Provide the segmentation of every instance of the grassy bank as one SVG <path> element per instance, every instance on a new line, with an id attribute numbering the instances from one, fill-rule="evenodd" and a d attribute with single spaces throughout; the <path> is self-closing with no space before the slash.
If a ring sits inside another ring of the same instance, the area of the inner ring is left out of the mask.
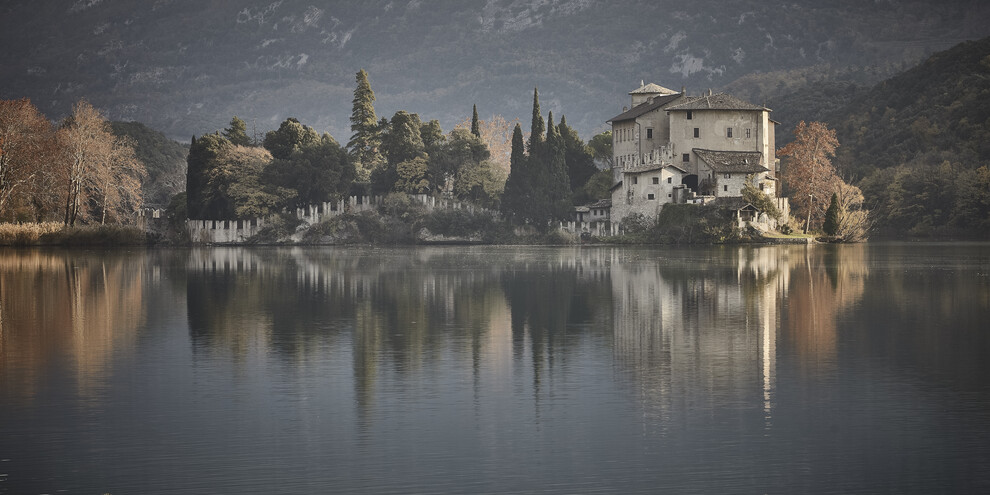
<path id="1" fill-rule="evenodd" d="M 48 222 L 44 223 L 16 224 L 0 224 L 0 245 L 5 246 L 119 246 L 142 245 L 149 243 L 147 237 L 143 230 L 133 226 L 107 225 L 92 225 L 73 227 L 69 227 L 57 222 Z"/>

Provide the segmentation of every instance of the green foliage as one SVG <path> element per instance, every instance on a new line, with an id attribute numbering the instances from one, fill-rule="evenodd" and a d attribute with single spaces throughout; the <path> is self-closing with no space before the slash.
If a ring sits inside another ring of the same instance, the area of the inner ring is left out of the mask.
<path id="1" fill-rule="evenodd" d="M 936 166 L 903 166 L 876 170 L 860 183 L 863 193 L 871 205 L 879 234 L 893 236 L 984 238 L 990 235 L 990 173 L 986 165 L 973 170 L 946 161 Z"/>
<path id="2" fill-rule="evenodd" d="M 425 152 L 431 157 L 439 153 L 446 143 L 446 138 L 438 121 L 434 119 L 422 125 L 420 129 L 420 133 L 423 143 Z"/>
<path id="3" fill-rule="evenodd" d="M 498 209 L 506 182 L 506 178 L 503 171 L 489 159 L 481 162 L 470 162 L 461 167 L 454 185 L 454 194 L 456 198 L 488 209 Z"/>
<path id="4" fill-rule="evenodd" d="M 534 88 L 533 104 L 532 113 L 532 118 L 530 130 L 530 141 L 528 144 L 527 149 L 532 156 L 536 151 L 542 141 L 545 130 L 545 126 L 540 107 L 538 88 Z"/>
<path id="5" fill-rule="evenodd" d="M 732 242 L 740 239 L 741 233 L 739 232 L 730 210 L 722 209 L 716 205 L 668 204 L 663 207 L 658 216 L 653 234 L 653 241 L 663 244 L 716 244 Z"/>
<path id="6" fill-rule="evenodd" d="M 611 169 L 605 169 L 603 170 L 598 170 L 595 174 L 590 177 L 586 183 L 575 191 L 573 200 L 575 204 L 585 204 L 593 202 L 600 199 L 609 199 L 611 194 L 610 190 L 613 185 L 613 174 Z"/>
<path id="7" fill-rule="evenodd" d="M 232 144 L 240 146 L 248 146 L 252 144 L 250 139 L 247 135 L 245 122 L 236 116 L 233 116 L 228 128 L 224 129 L 223 136 L 229 140 Z"/>
<path id="8" fill-rule="evenodd" d="M 747 203 L 751 204 L 758 210 L 779 221 L 782 217 L 782 214 L 777 207 L 774 201 L 770 198 L 762 191 L 757 188 L 753 185 L 751 180 L 747 180 L 742 189 L 742 197 Z"/>
<path id="9" fill-rule="evenodd" d="M 838 233 L 840 216 L 838 196 L 836 193 L 833 193 L 828 207 L 825 213 L 825 218 L 823 224 L 823 232 L 829 236 L 834 236 Z"/>
<path id="10" fill-rule="evenodd" d="M 310 146 L 319 143 L 320 137 L 316 131 L 312 128 L 304 125 L 294 118 L 289 118 L 282 122 L 279 129 L 266 133 L 263 143 L 264 148 L 268 150 L 274 159 L 287 159 L 295 151 L 301 148 Z"/>
<path id="11" fill-rule="evenodd" d="M 221 166 L 232 146 L 230 142 L 218 134 L 207 134 L 197 139 L 193 138 L 187 159 L 187 210 L 190 218 L 204 219 L 209 218 L 219 219 L 230 213 L 228 205 L 219 204 L 215 201 L 216 195 L 208 189 L 213 170 Z"/>
<path id="12" fill-rule="evenodd" d="M 283 243 L 295 232 L 296 228 L 301 222 L 292 212 L 284 212 L 271 216 L 266 219 L 266 223 L 260 228 L 257 234 L 249 239 L 249 243 L 258 244 L 274 244 Z"/>
<path id="13" fill-rule="evenodd" d="M 483 212 L 473 212 L 462 209 L 437 209 L 426 215 L 419 224 L 423 228 L 427 229 L 431 234 L 443 236 L 449 238 L 472 239 L 488 243 L 497 242 L 501 239 L 505 239 L 512 234 L 509 226 L 496 220 L 491 214 Z"/>
<path id="14" fill-rule="evenodd" d="M 841 171 L 855 178 L 868 176 L 876 168 L 888 168 L 906 165 L 913 167 L 948 161 L 973 169 L 990 160 L 990 97 L 990 80 L 986 76 L 990 70 L 984 62 L 990 51 L 990 37 L 977 41 L 964 42 L 948 50 L 935 54 L 919 65 L 879 84 L 853 99 L 845 108 L 828 117 L 835 125 L 844 145 L 837 158 Z"/>
<path id="15" fill-rule="evenodd" d="M 544 191 L 548 205 L 546 220 L 550 222 L 569 219 L 572 205 L 570 181 L 568 175 L 568 164 L 566 160 L 566 144 L 563 137 L 553 123 L 553 116 L 551 111 L 548 116 L 547 135 L 545 143 L 546 151 L 544 158 L 544 163 L 546 179 Z M 583 143 L 579 146 L 583 149 Z"/>
<path id="16" fill-rule="evenodd" d="M 479 115 L 478 117 L 477 105 L 473 105 L 473 112 L 470 132 L 475 136 L 481 138 L 480 128 Z"/>
<path id="17" fill-rule="evenodd" d="M 613 168 L 613 152 L 612 131 L 605 131 L 594 136 L 588 143 L 588 150 L 599 167 L 609 169 Z"/>
<path id="18" fill-rule="evenodd" d="M 528 203 L 532 197 L 532 175 L 529 168 L 529 163 L 525 154 L 521 126 L 517 123 L 514 128 L 511 143 L 510 172 L 506 182 L 501 204 L 503 214 L 517 224 L 525 223 L 529 208 Z"/>
<path id="19" fill-rule="evenodd" d="M 430 184 L 428 180 L 428 162 L 425 153 L 409 160 L 401 162 L 396 165 L 396 171 L 397 179 L 394 187 L 396 191 L 412 194 L 420 194 L 428 192 L 430 188 Z"/>
<path id="20" fill-rule="evenodd" d="M 309 132 L 295 135 L 300 142 L 293 142 L 281 139 L 282 147 L 292 150 L 288 156 L 280 159 L 276 158 L 264 169 L 262 180 L 264 189 L 280 201 L 282 206 L 298 207 L 339 199 L 346 196 L 355 177 L 356 172 L 345 150 L 328 133 L 314 139 Z"/>
<path id="21" fill-rule="evenodd" d="M 570 190 L 574 191 L 584 186 L 588 181 L 598 170 L 595 164 L 595 159 L 585 144 L 580 138 L 577 131 L 567 125 L 566 120 L 563 115 L 557 129 L 563 142 L 564 153 Z"/>
<path id="22" fill-rule="evenodd" d="M 371 88 L 366 71 L 362 69 L 356 75 L 356 85 L 352 102 L 352 113 L 350 119 L 352 135 L 346 146 L 355 161 L 366 165 L 379 162 L 380 158 L 377 148 L 381 145 L 381 131 L 374 108 L 375 95 Z"/>

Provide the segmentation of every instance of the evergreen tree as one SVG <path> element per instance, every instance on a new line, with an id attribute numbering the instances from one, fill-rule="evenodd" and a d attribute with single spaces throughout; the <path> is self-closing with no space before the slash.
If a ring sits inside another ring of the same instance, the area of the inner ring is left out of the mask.
<path id="1" fill-rule="evenodd" d="M 230 122 L 230 126 L 223 131 L 223 136 L 231 142 L 232 144 L 242 146 L 249 146 L 251 142 L 246 133 L 246 123 L 235 115 Z"/>
<path id="2" fill-rule="evenodd" d="M 834 236 L 838 233 L 840 217 L 840 208 L 837 194 L 833 192 L 830 203 L 826 211 L 823 226 L 823 230 L 826 235 Z"/>
<path id="3" fill-rule="evenodd" d="M 320 142 L 320 135 L 312 128 L 302 124 L 295 118 L 288 118 L 280 125 L 279 129 L 266 133 L 263 143 L 264 148 L 268 150 L 275 159 L 286 159 L 291 155 L 294 150 Z"/>
<path id="4" fill-rule="evenodd" d="M 510 170 L 501 201 L 503 213 L 515 223 L 525 223 L 527 218 L 528 204 L 532 190 L 527 157 L 525 153 L 523 137 L 521 127 L 518 123 L 514 126 L 511 142 Z"/>
<path id="5" fill-rule="evenodd" d="M 388 192 L 393 190 L 399 178 L 397 171 L 397 165 L 425 155 L 425 147 L 421 132 L 422 124 L 418 115 L 399 110 L 392 118 L 388 125 L 388 131 L 382 136 L 382 146 L 386 159 L 386 165 L 375 170 L 372 175 L 372 182 L 377 192 Z"/>
<path id="6" fill-rule="evenodd" d="M 575 191 L 583 187 L 587 182 L 597 171 L 593 157 L 575 130 L 566 124 L 566 120 L 562 115 L 558 130 L 563 142 L 568 179 L 571 191 Z"/>
<path id="7" fill-rule="evenodd" d="M 481 135 L 480 130 L 480 125 L 478 113 L 476 103 L 473 107 L 473 113 L 471 127 L 471 133 L 476 136 L 480 138 Z"/>
<path id="8" fill-rule="evenodd" d="M 352 103 L 352 114 L 350 118 L 352 135 L 346 146 L 355 162 L 368 171 L 373 169 L 382 161 L 378 150 L 381 140 L 381 129 L 374 108 L 375 95 L 371 88 L 366 71 L 362 69 L 356 75 L 356 86 Z"/>
<path id="9" fill-rule="evenodd" d="M 187 159 L 187 214 L 194 219 L 224 219 L 233 217 L 233 207 L 225 198 L 225 191 L 218 191 L 216 178 L 222 174 L 218 173 L 226 162 L 232 146 L 230 142 L 218 133 L 204 135 L 192 142 Z"/>
<path id="10" fill-rule="evenodd" d="M 530 154 L 532 155 L 542 142 L 545 130 L 539 102 L 538 88 L 534 88 L 534 93 L 532 115 L 529 149 Z"/>
<path id="11" fill-rule="evenodd" d="M 557 128 L 553 124 L 552 112 L 549 113 L 547 124 L 545 174 L 545 181 L 546 213 L 544 219 L 545 224 L 555 220 L 565 220 L 570 216 L 571 204 L 571 189 L 568 177 L 564 140 Z"/>

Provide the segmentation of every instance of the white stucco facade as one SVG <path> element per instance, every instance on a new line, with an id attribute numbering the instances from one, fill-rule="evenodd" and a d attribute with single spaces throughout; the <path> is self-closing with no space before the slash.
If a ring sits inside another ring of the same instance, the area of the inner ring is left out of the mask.
<path id="1" fill-rule="evenodd" d="M 742 101 L 729 95 L 707 93 L 700 96 L 689 96 L 683 91 L 677 92 L 652 84 L 645 84 L 630 93 L 632 106 L 608 121 L 612 126 L 616 186 L 612 190 L 612 222 L 619 223 L 628 215 L 639 213 L 649 217 L 655 216 L 664 204 L 679 202 L 704 202 L 704 198 L 740 197 L 743 186 L 747 180 L 773 198 L 777 191 L 778 163 L 775 156 L 774 122 L 769 117 L 769 109 Z"/>

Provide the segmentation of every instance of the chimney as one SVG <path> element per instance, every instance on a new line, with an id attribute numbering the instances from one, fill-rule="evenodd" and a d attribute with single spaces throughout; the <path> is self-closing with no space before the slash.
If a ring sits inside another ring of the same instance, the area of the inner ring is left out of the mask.
<path id="1" fill-rule="evenodd" d="M 686 94 L 686 87 L 682 85 L 681 94 L 684 95 Z"/>
<path id="2" fill-rule="evenodd" d="M 641 87 L 645 86 L 645 81 L 643 80 L 641 80 Z"/>
<path id="3" fill-rule="evenodd" d="M 628 109 L 628 107 L 627 106 L 623 106 L 622 112 L 626 112 Z"/>

